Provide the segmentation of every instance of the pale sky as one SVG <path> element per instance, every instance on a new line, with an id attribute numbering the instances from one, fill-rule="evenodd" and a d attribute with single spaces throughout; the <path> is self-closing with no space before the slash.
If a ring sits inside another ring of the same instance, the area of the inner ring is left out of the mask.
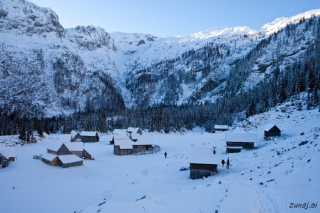
<path id="1" fill-rule="evenodd" d="M 309 10 L 316 9 L 320 9 L 320 0 L 32 0 L 30 1 L 42 7 L 49 7 L 53 9 L 59 17 L 61 25 L 65 28 L 72 28 L 79 25 L 85 26 L 90 25 L 98 26 L 104 28 L 107 32 L 146 33 L 152 34 L 158 36 L 168 35 L 172 36 L 187 35 L 216 27 L 227 27 L 248 26 L 254 29 L 260 29 L 263 25 L 280 17 L 290 17 Z"/>

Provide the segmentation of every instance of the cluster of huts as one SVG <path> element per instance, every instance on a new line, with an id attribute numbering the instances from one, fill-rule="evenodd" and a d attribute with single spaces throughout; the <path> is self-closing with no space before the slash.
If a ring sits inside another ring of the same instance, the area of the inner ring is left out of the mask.
<path id="1" fill-rule="evenodd" d="M 189 152 L 190 174 L 190 179 L 198 179 L 203 177 L 207 177 L 218 172 L 217 168 L 221 161 L 220 154 L 215 149 L 213 150 L 202 148 L 192 148 Z M 226 153 L 235 153 L 239 152 L 243 149 L 254 149 L 254 144 L 258 142 L 258 134 L 252 133 L 226 133 L 225 137 L 226 145 Z M 275 125 L 269 125 L 264 128 L 264 137 L 267 141 L 270 137 L 281 136 L 281 130 Z M 228 131 L 228 126 L 226 125 L 215 125 L 215 131 Z"/>
<path id="2" fill-rule="evenodd" d="M 149 152 L 152 153 L 157 151 L 156 147 L 160 147 L 158 146 L 153 144 L 152 136 L 150 134 L 146 133 L 141 134 L 143 133 L 142 132 L 139 128 L 135 128 L 131 127 L 126 130 L 116 129 L 113 132 L 110 139 L 110 144 L 114 145 L 114 154 L 117 155 L 127 155 L 145 152 Z"/>
<path id="3" fill-rule="evenodd" d="M 67 134 L 59 136 L 59 142 L 53 147 L 47 149 L 47 153 L 41 155 L 40 160 L 52 166 L 61 166 L 62 168 L 66 168 L 75 166 L 79 166 L 83 165 L 83 159 L 89 159 L 93 160 L 94 159 L 90 153 L 84 148 L 84 143 L 89 142 L 99 142 L 99 137 L 97 132 L 92 132 L 86 131 L 78 132 L 72 131 L 71 134 Z"/>
<path id="4" fill-rule="evenodd" d="M 59 142 L 55 146 L 47 149 L 47 153 L 40 156 L 40 159 L 44 162 L 52 166 L 60 166 L 64 168 L 75 166 L 79 166 L 83 165 L 83 159 L 94 159 L 88 151 L 84 147 L 84 143 L 89 142 L 99 142 L 99 136 L 97 132 L 91 132 L 83 131 L 79 133 L 72 130 L 71 134 L 60 135 Z M 142 131 L 138 128 L 129 127 L 127 130 L 115 129 L 112 134 L 110 140 L 110 144 L 114 145 L 114 155 L 126 155 L 144 152 L 155 152 L 155 148 L 160 146 L 154 145 L 152 139 L 151 135 L 147 133 L 142 134 Z"/>
<path id="5" fill-rule="evenodd" d="M 9 162 L 13 162 L 17 160 L 17 156 L 15 147 L 0 147 L 0 168 L 8 167 L 9 166 Z"/>

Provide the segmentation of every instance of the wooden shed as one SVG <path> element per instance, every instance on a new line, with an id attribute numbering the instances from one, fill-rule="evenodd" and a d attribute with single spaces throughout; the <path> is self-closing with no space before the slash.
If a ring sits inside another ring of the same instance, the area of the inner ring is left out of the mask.
<path id="1" fill-rule="evenodd" d="M 52 148 L 48 148 L 47 151 L 49 153 L 57 155 L 68 155 L 72 154 L 76 155 L 81 158 L 88 159 L 93 159 L 92 155 L 86 150 L 85 151 L 83 142 L 67 142 L 69 143 L 57 144 Z"/>
<path id="2" fill-rule="evenodd" d="M 242 148 L 243 149 L 253 149 L 254 147 L 254 143 L 257 143 L 258 141 L 258 135 L 254 133 L 226 133 L 225 137 L 226 141 L 227 148 L 226 151 L 227 153 L 231 153 L 240 152 Z"/>
<path id="3" fill-rule="evenodd" d="M 151 135 L 149 134 L 142 134 L 144 135 L 136 134 L 131 134 L 133 135 L 132 137 L 124 136 L 119 137 L 114 137 L 114 154 L 119 155 L 125 155 L 142 152 L 147 151 L 151 151 L 154 147 L 153 141 Z M 130 139 L 133 137 L 135 139 Z"/>
<path id="4" fill-rule="evenodd" d="M 98 142 L 99 140 L 99 136 L 97 132 L 93 131 L 82 131 L 81 133 L 77 133 L 72 139 L 71 141 L 74 142 L 85 142 L 83 143 L 90 142 Z"/>
<path id="5" fill-rule="evenodd" d="M 62 167 L 63 168 L 67 168 L 76 166 L 80 166 L 83 165 L 83 160 L 75 155 L 71 154 L 73 155 L 63 155 L 57 156 L 58 158 L 58 165 Z"/>
<path id="6" fill-rule="evenodd" d="M 67 143 L 64 143 L 64 144 L 72 154 L 76 155 L 81 158 L 86 159 L 93 159 L 90 153 L 86 150 L 84 148 L 83 142 L 71 142 Z"/>
<path id="7" fill-rule="evenodd" d="M 1 167 L 8 167 L 9 165 L 9 161 L 13 162 L 17 160 L 17 156 L 15 147 L 0 147 L 0 163 Z"/>
<path id="8" fill-rule="evenodd" d="M 207 177 L 218 172 L 217 168 L 219 163 L 220 163 L 220 154 L 216 151 L 214 155 L 214 151 L 208 148 L 192 148 L 189 150 L 189 154 L 190 172 L 190 179 L 197 179 L 205 177 Z"/>
<path id="9" fill-rule="evenodd" d="M 0 168 L 8 167 L 9 163 L 9 161 L 8 157 L 4 154 L 0 153 Z"/>
<path id="10" fill-rule="evenodd" d="M 264 137 L 266 138 L 280 136 L 281 134 L 281 130 L 275 125 L 269 125 L 265 127 L 264 130 Z"/>
<path id="11" fill-rule="evenodd" d="M 66 155 L 73 154 L 68 148 L 65 144 L 65 143 L 62 144 L 58 143 L 60 144 L 55 144 L 53 148 L 49 148 L 48 147 L 47 152 L 50 153 L 57 155 Z"/>
<path id="12" fill-rule="evenodd" d="M 110 136 L 110 143 L 111 145 L 114 144 L 114 140 L 117 138 L 126 138 L 128 137 L 127 134 L 126 130 L 119 129 L 115 129 L 111 135 Z"/>
<path id="13" fill-rule="evenodd" d="M 215 125 L 214 128 L 215 131 L 227 131 L 229 129 L 228 125 Z"/>

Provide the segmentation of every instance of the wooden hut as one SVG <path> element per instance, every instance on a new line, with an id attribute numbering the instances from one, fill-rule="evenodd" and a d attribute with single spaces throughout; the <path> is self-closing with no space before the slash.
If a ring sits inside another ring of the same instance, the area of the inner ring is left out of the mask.
<path id="1" fill-rule="evenodd" d="M 92 155 L 86 150 L 84 149 L 83 142 L 68 142 L 70 143 L 56 144 L 55 147 L 47 149 L 47 152 L 52 154 L 59 155 L 69 155 L 73 154 L 81 158 L 86 159 L 93 159 Z"/>
<path id="2" fill-rule="evenodd" d="M 114 144 L 115 137 L 116 138 L 127 138 L 127 134 L 126 130 L 118 129 L 114 129 L 113 133 L 112 134 L 111 136 L 110 134 L 110 143 L 111 145 Z"/>
<path id="3" fill-rule="evenodd" d="M 64 144 L 72 154 L 76 155 L 81 158 L 86 159 L 93 159 L 90 153 L 86 150 L 84 148 L 83 142 L 71 142 L 67 143 L 64 143 Z"/>
<path id="4" fill-rule="evenodd" d="M 190 179 L 197 179 L 210 176 L 211 175 L 218 172 L 217 167 L 220 162 L 220 155 L 217 151 L 213 153 L 213 150 L 206 148 L 192 148 L 189 150 L 189 154 L 190 172 Z"/>
<path id="5" fill-rule="evenodd" d="M 57 155 L 68 155 L 73 154 L 68 148 L 65 144 L 66 143 L 60 144 L 60 143 L 58 144 L 54 144 L 56 145 L 52 148 L 48 148 L 47 151 L 49 153 L 51 153 Z"/>
<path id="6" fill-rule="evenodd" d="M 74 134 L 76 135 L 72 138 L 72 142 L 85 142 L 83 143 L 90 142 L 98 142 L 99 140 L 99 136 L 97 132 L 91 131 L 83 131 L 80 133 Z"/>
<path id="7" fill-rule="evenodd" d="M 274 137 L 279 136 L 281 135 L 281 131 L 277 126 L 272 124 L 273 125 L 269 125 L 264 128 L 264 136 L 266 139 L 270 137 Z"/>
<path id="8" fill-rule="evenodd" d="M 73 155 L 65 155 L 57 156 L 58 158 L 58 165 L 62 167 L 63 168 L 67 168 L 76 166 L 80 166 L 83 165 L 83 160 L 77 156 L 72 154 Z"/>
<path id="9" fill-rule="evenodd" d="M 3 167 L 8 167 L 9 165 L 9 161 L 13 162 L 17 160 L 17 156 L 15 147 L 0 147 L 0 166 Z"/>
<path id="10" fill-rule="evenodd" d="M 227 131 L 229 129 L 228 125 L 215 125 L 214 127 L 214 131 Z"/>
<path id="11" fill-rule="evenodd" d="M 226 141 L 227 148 L 226 151 L 228 153 L 233 153 L 240 152 L 242 148 L 243 149 L 253 149 L 254 147 L 254 143 L 257 143 L 258 141 L 258 135 L 254 133 L 226 133 L 225 137 Z"/>
<path id="12" fill-rule="evenodd" d="M 0 153 L 0 168 L 8 167 L 9 163 L 9 160 L 6 154 L 4 154 Z"/>
<path id="13" fill-rule="evenodd" d="M 114 154 L 119 155 L 125 155 L 142 152 L 147 151 L 151 151 L 154 147 L 153 141 L 151 135 L 149 134 L 142 134 L 144 135 L 136 134 L 132 134 L 134 139 L 130 139 L 130 137 L 126 136 L 124 136 L 120 138 L 114 137 Z"/>

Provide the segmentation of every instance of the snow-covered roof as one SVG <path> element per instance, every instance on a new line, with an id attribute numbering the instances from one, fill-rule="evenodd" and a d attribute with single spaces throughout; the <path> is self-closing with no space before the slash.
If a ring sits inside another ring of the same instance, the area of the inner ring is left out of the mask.
<path id="1" fill-rule="evenodd" d="M 68 163 L 76 162 L 81 161 L 83 161 L 83 159 L 82 159 L 77 156 L 72 154 L 73 155 L 59 155 L 58 157 L 61 161 L 63 164 Z"/>
<path id="2" fill-rule="evenodd" d="M 148 134 L 147 133 L 140 135 L 141 134 L 136 134 L 134 135 L 134 139 L 137 139 L 137 141 L 132 143 L 134 144 L 132 145 L 153 145 L 153 140 L 151 134 Z"/>
<path id="3" fill-rule="evenodd" d="M 71 140 L 72 134 L 63 134 L 65 135 L 60 135 L 59 137 L 59 141 L 63 143 L 66 142 L 70 142 Z"/>
<path id="4" fill-rule="evenodd" d="M 83 151 L 84 147 L 83 149 L 83 142 L 67 142 L 69 143 L 64 143 L 69 150 L 72 151 Z"/>
<path id="5" fill-rule="evenodd" d="M 132 149 L 133 141 L 131 141 L 128 137 L 126 138 L 115 138 L 114 143 L 115 146 L 119 146 L 121 150 L 122 149 Z"/>
<path id="6" fill-rule="evenodd" d="M 133 139 L 137 139 L 137 141 L 135 142 L 133 141 L 126 135 L 121 134 L 121 135 L 114 136 L 114 145 L 119 145 L 120 147 L 120 149 L 130 149 L 134 148 L 131 146 L 136 145 L 153 145 L 153 142 L 151 134 L 146 134 L 148 133 L 140 135 L 141 134 L 133 134 Z"/>
<path id="7" fill-rule="evenodd" d="M 137 133 L 139 129 L 140 128 L 129 127 L 127 130 L 128 132 Z"/>
<path id="8" fill-rule="evenodd" d="M 62 145 L 64 143 L 58 142 L 53 143 L 55 144 L 50 144 L 50 147 L 47 149 L 54 151 L 56 151 L 57 152 Z"/>
<path id="9" fill-rule="evenodd" d="M 266 131 L 268 131 L 275 126 L 277 125 L 274 124 L 269 124 L 265 126 L 264 129 Z"/>
<path id="10" fill-rule="evenodd" d="M 220 154 L 216 149 L 216 153 L 214 154 L 213 155 L 213 150 L 209 148 L 200 148 L 194 147 L 189 150 L 189 163 L 208 164 L 219 164 L 221 160 Z"/>
<path id="11" fill-rule="evenodd" d="M 74 130 L 72 130 L 70 134 L 72 135 L 73 138 L 78 132 Z"/>
<path id="12" fill-rule="evenodd" d="M 49 153 L 45 153 L 41 155 L 41 158 L 43 158 L 49 161 L 50 161 L 54 160 L 57 156 L 57 155 Z"/>
<path id="13" fill-rule="evenodd" d="M 258 142 L 258 134 L 254 133 L 226 133 L 225 138 L 227 143 L 228 142 Z"/>
<path id="14" fill-rule="evenodd" d="M 83 131 L 79 134 L 82 136 L 96 136 L 97 132 L 93 131 Z"/>
<path id="15" fill-rule="evenodd" d="M 113 135 L 110 135 L 110 142 L 113 138 L 116 139 L 124 139 L 128 138 L 127 133 L 123 132 Z"/>
<path id="16" fill-rule="evenodd" d="M 13 157 L 17 157 L 16 151 L 15 147 L 0 147 L 0 153 L 7 158 Z"/>
<path id="17" fill-rule="evenodd" d="M 227 130 L 228 129 L 228 125 L 215 125 L 214 128 L 217 129 L 226 129 Z"/>
<path id="18" fill-rule="evenodd" d="M 137 140 L 140 134 L 136 133 L 131 133 L 131 139 L 133 140 Z"/>
<path id="19" fill-rule="evenodd" d="M 115 135 L 122 134 L 126 134 L 126 130 L 122 129 L 114 129 L 113 134 Z"/>
<path id="20" fill-rule="evenodd" d="M 227 146 L 227 148 L 234 149 L 243 149 L 243 147 L 241 146 Z"/>

